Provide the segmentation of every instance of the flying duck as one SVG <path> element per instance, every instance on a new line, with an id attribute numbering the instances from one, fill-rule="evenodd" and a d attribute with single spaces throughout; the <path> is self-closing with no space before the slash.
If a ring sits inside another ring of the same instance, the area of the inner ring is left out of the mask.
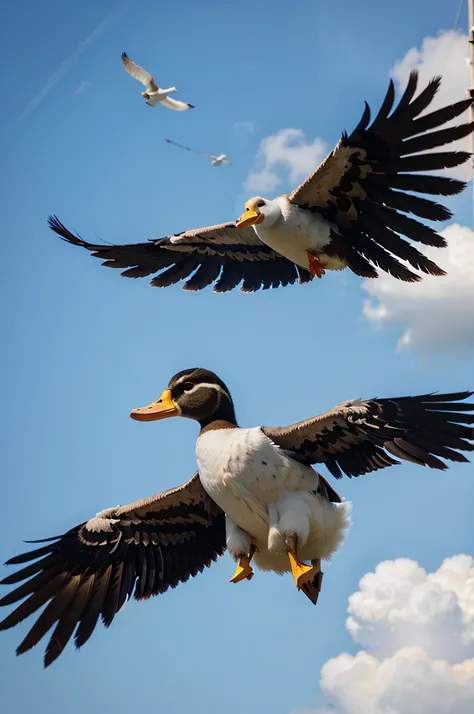
<path id="1" fill-rule="evenodd" d="M 189 151 L 198 155 L 207 157 L 211 159 L 211 165 L 220 166 L 223 164 L 230 165 L 233 163 L 227 160 L 226 159 L 227 154 L 213 155 L 197 151 L 195 150 L 168 139 L 165 139 L 166 142 Z"/>
<path id="2" fill-rule="evenodd" d="M 178 91 L 176 87 L 172 87 L 165 89 L 160 89 L 156 83 L 152 75 L 140 66 L 130 60 L 124 51 L 121 56 L 125 70 L 134 78 L 140 82 L 145 86 L 145 90 L 142 94 L 146 101 L 146 104 L 153 107 L 159 103 L 168 108 L 177 111 L 185 111 L 189 109 L 193 109 L 194 105 L 170 98 L 169 95 Z"/>
<path id="3" fill-rule="evenodd" d="M 367 103 L 361 120 L 350 136 L 344 133 L 335 148 L 309 177 L 290 193 L 273 198 L 254 197 L 245 202 L 245 211 L 237 221 L 188 231 L 138 244 L 106 245 L 88 243 L 72 233 L 54 216 L 49 217 L 49 226 L 65 241 L 87 249 L 110 267 L 125 269 L 122 275 L 135 278 L 154 275 L 151 286 L 165 287 L 185 279 L 184 290 L 198 290 L 212 284 L 215 292 L 225 292 L 240 285 L 243 292 L 311 281 L 314 276 L 320 277 L 328 270 L 348 269 L 365 278 L 377 278 L 378 268 L 403 281 L 417 282 L 422 273 L 440 276 L 445 272 L 402 236 L 422 245 L 445 247 L 446 240 L 422 220 L 442 221 L 452 216 L 448 209 L 432 200 L 412 194 L 423 193 L 434 197 L 458 194 L 466 183 L 448 177 L 431 175 L 433 171 L 464 164 L 471 154 L 461 151 L 434 151 L 470 134 L 474 129 L 474 121 L 443 129 L 438 128 L 464 113 L 473 101 L 469 98 L 420 116 L 430 105 L 440 85 L 440 78 L 434 78 L 415 98 L 418 74 L 412 71 L 405 92 L 393 112 L 395 91 L 392 80 L 376 118 L 370 125 L 370 110 Z"/>
<path id="4" fill-rule="evenodd" d="M 145 599 L 165 592 L 207 567 L 227 549 L 238 565 L 230 582 L 236 583 L 253 577 L 252 561 L 259 569 L 283 573 L 290 570 L 298 589 L 316 604 L 322 583 L 321 560 L 329 558 L 342 542 L 350 507 L 312 466 L 323 463 L 335 478 L 357 476 L 396 464 L 402 459 L 437 469 L 448 468 L 441 458 L 463 463 L 468 459 L 460 452 L 474 450 L 473 410 L 474 404 L 462 402 L 474 392 L 348 401 L 323 414 L 286 427 L 238 427 L 231 392 L 216 373 L 196 367 L 177 373 L 156 402 L 130 412 L 133 419 L 146 422 L 177 416 L 193 419 L 201 425 L 196 447 L 198 472 L 184 485 L 124 506 L 108 508 L 59 537 L 47 539 L 39 548 L 8 560 L 8 564 L 24 566 L 1 582 L 8 585 L 21 583 L 0 601 L 0 606 L 24 601 L 0 623 L 2 631 L 16 625 L 48 603 L 17 650 L 18 655 L 30 649 L 54 626 L 45 654 L 45 667 L 60 655 L 73 633 L 77 648 L 89 639 L 100 616 L 107 627 L 128 598 Z"/>

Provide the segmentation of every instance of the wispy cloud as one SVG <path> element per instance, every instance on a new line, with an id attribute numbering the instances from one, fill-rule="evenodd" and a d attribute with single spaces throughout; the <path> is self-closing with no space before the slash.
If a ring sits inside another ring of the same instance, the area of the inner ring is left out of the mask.
<path id="1" fill-rule="evenodd" d="M 87 38 L 79 43 L 76 49 L 67 59 L 63 61 L 53 74 L 49 77 L 42 89 L 38 92 L 28 104 L 23 112 L 20 116 L 17 123 L 21 122 L 34 112 L 40 105 L 51 90 L 70 70 L 76 63 L 92 43 L 98 39 L 109 25 L 119 17 L 129 4 L 129 0 L 126 0 L 108 14 L 90 34 Z"/>
<path id="2" fill-rule="evenodd" d="M 234 122 L 233 126 L 235 130 L 240 131 L 251 133 L 255 132 L 255 127 L 253 122 L 249 120 L 245 120 L 243 121 L 238 121 Z"/>
<path id="3" fill-rule="evenodd" d="M 83 93 L 86 87 L 91 85 L 92 84 L 90 81 L 84 80 L 86 81 L 82 81 L 80 85 L 76 88 L 72 94 L 75 96 Z"/>

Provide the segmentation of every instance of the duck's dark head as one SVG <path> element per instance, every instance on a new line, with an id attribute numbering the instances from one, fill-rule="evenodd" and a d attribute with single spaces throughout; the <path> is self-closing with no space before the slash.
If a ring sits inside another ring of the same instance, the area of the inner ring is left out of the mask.
<path id="1" fill-rule="evenodd" d="M 226 385 L 216 374 L 211 371 L 200 368 L 191 368 L 180 372 L 173 376 L 165 390 L 157 401 L 143 408 L 134 409 L 130 415 L 133 419 L 140 421 L 151 421 L 176 416 L 180 416 L 196 420 L 204 427 L 213 422 L 222 420 L 236 425 L 234 406 L 229 390 Z"/>

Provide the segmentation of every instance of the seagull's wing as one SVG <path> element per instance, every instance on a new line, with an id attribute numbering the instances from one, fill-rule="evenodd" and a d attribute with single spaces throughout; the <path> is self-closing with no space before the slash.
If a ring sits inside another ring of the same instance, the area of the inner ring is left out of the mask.
<path id="1" fill-rule="evenodd" d="M 15 626 L 47 604 L 17 650 L 19 655 L 37 644 L 50 628 L 55 626 L 45 652 L 44 665 L 48 666 L 60 655 L 73 633 L 76 647 L 80 647 L 90 638 L 100 616 L 107 628 L 132 592 L 137 600 L 160 594 L 197 574 L 224 552 L 226 544 L 224 514 L 206 494 L 196 473 L 185 485 L 125 506 L 107 509 L 88 521 L 70 530 L 62 536 L 35 542 L 47 543 L 39 548 L 11 559 L 8 564 L 25 566 L 2 581 L 6 585 L 22 583 L 0 601 L 0 605 L 10 605 L 23 600 L 0 624 L 2 630 Z"/>
<path id="2" fill-rule="evenodd" d="M 451 394 L 432 394 L 420 396 L 386 399 L 356 400 L 345 402 L 334 409 L 319 416 L 285 427 L 270 428 L 262 427 L 265 434 L 276 444 L 299 460 L 309 464 L 324 463 L 334 477 L 357 476 L 399 463 L 393 456 L 418 464 L 438 469 L 447 469 L 441 458 L 463 463 L 468 460 L 460 451 L 474 451 L 474 429 L 470 425 L 474 423 L 474 415 L 465 413 L 474 411 L 474 404 L 462 402 L 474 392 L 463 392 Z"/>
<path id="3" fill-rule="evenodd" d="M 189 231 L 173 236 L 144 243 L 121 245 L 104 245 L 87 243 L 69 231 L 55 216 L 50 216 L 49 221 L 50 228 L 65 241 L 82 247 L 92 252 L 93 256 L 104 260 L 104 265 L 124 270 L 121 275 L 136 278 L 158 273 L 150 283 L 155 287 L 166 287 L 189 277 L 183 288 L 187 290 L 199 290 L 214 283 L 214 292 L 227 292 L 242 283 L 241 291 L 248 292 L 291 284 L 307 282 L 311 279 L 309 272 L 291 262 L 261 242 L 252 228 L 238 228 L 233 222 Z"/>
<path id="4" fill-rule="evenodd" d="M 293 204 L 321 214 L 337 226 L 331 245 L 334 254 L 344 258 L 353 272 L 368 277 L 377 277 L 376 266 L 398 278 L 411 282 L 421 278 L 401 264 L 398 259 L 406 261 L 417 270 L 434 275 L 443 275 L 443 271 L 401 236 L 405 236 L 418 243 L 440 247 L 445 246 L 445 239 L 431 227 L 407 214 L 431 221 L 443 221 L 451 216 L 450 211 L 440 204 L 411 192 L 444 197 L 458 193 L 466 186 L 463 182 L 443 176 L 433 176 L 430 172 L 457 166 L 467 161 L 470 155 L 463 151 L 441 151 L 437 150 L 473 133 L 474 121 L 443 129 L 438 128 L 465 113 L 473 100 L 467 99 L 420 116 L 431 103 L 440 85 L 440 78 L 436 78 L 414 99 L 419 74 L 412 72 L 406 90 L 396 108 L 392 111 L 395 95 L 393 81 L 375 120 L 370 124 L 370 110 L 367 104 L 362 119 L 350 136 L 344 134 L 335 148 L 312 175 L 290 194 L 289 199 Z"/>
<path id="5" fill-rule="evenodd" d="M 125 70 L 133 77 L 144 85 L 147 91 L 152 92 L 158 91 L 158 87 L 152 75 L 140 66 L 129 59 L 126 53 L 124 51 L 121 55 Z"/>
<path id="6" fill-rule="evenodd" d="M 194 105 L 177 100 L 173 99 L 168 96 L 160 102 L 164 106 L 170 109 L 177 111 L 184 111 L 195 108 Z"/>
<path id="7" fill-rule="evenodd" d="M 208 157 L 212 159 L 218 158 L 216 157 L 207 153 L 201 152 L 198 151 L 180 144 L 179 143 L 172 140 L 166 139 L 165 140 L 166 142 L 176 146 L 184 149 L 195 154 Z"/>

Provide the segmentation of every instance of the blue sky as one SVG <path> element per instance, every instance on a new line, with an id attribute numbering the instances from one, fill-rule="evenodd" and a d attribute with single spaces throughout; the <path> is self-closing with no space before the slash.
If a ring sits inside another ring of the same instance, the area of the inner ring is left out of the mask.
<path id="1" fill-rule="evenodd" d="M 366 98 L 375 108 L 385 92 L 390 68 L 424 37 L 453 26 L 458 1 L 298 2 L 289 15 L 287 1 L 169 2 L 100 3 L 24 2 L 2 5 L 0 28 L 3 52 L 13 70 L 3 74 L 0 132 L 4 270 L 0 286 L 5 340 L 1 356 L 5 406 L 2 416 L 3 464 L 1 561 L 22 550 L 21 540 L 58 534 L 106 507 L 128 502 L 183 482 L 194 472 L 196 425 L 184 419 L 143 425 L 128 419 L 129 410 L 155 400 L 175 372 L 194 365 L 213 369 L 226 381 L 234 396 L 238 419 L 244 425 L 289 423 L 328 409 L 344 399 L 473 388 L 473 360 L 446 357 L 426 363 L 411 353 L 396 353 L 396 330 L 378 332 L 360 316 L 365 295 L 355 275 L 332 276 L 311 285 L 249 295 L 150 289 L 145 281 L 128 281 L 56 238 L 45 224 L 51 212 L 86 237 L 130 243 L 236 217 L 246 196 L 243 186 L 262 139 L 285 127 L 300 127 L 308 137 L 320 136 L 332 144 L 358 121 Z M 229 585 L 234 566 L 228 556 L 193 581 L 149 603 L 128 603 L 107 632 L 101 627 L 82 651 L 68 650 L 44 673 L 41 647 L 18 659 L 13 652 L 27 628 L 1 633 L 0 656 L 4 710 L 24 714 L 38 704 L 51 714 L 111 706 L 122 712 L 138 704 L 165 712 L 288 713 L 297 707 L 324 703 L 318 689 L 319 668 L 329 656 L 356 648 L 344 628 L 347 601 L 362 575 L 384 559 L 407 556 L 434 570 L 444 557 L 472 549 L 473 467 L 455 466 L 445 474 L 406 465 L 336 485 L 353 505 L 353 526 L 342 549 L 325 569 L 324 588 L 317 609 L 296 592 L 291 579 L 258 573 L 251 583 Z M 180 114 L 144 106 L 138 85 L 122 71 L 121 51 L 153 71 L 159 83 L 178 86 L 179 98 L 197 105 L 194 111 Z M 199 158 L 165 144 L 166 137 L 210 153 L 226 152 L 234 165 L 215 169 Z M 471 207 L 469 191 L 450 203 L 458 221 L 470 226 Z M 39 103 L 27 107 L 52 77 L 57 79 Z M 234 127 L 234 122 L 252 121 L 254 132 Z"/>

